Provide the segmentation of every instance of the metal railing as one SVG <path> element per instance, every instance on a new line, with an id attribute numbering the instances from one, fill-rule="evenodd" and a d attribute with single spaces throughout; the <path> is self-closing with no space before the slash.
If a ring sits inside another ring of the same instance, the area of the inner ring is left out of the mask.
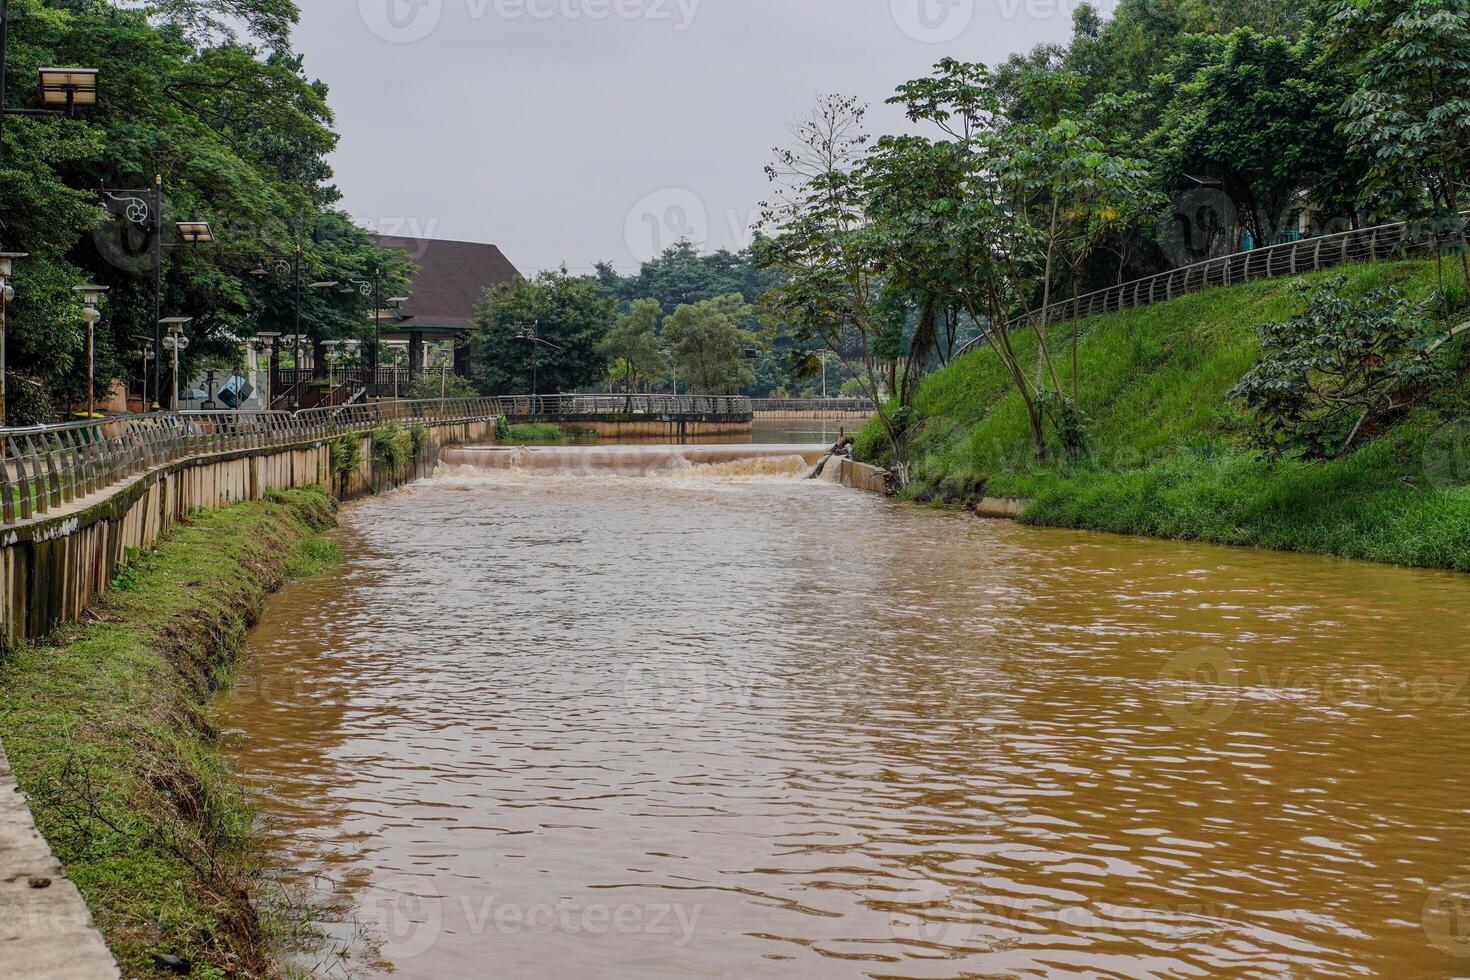
<path id="1" fill-rule="evenodd" d="M 751 399 L 752 409 L 755 413 L 798 412 L 841 412 L 848 413 L 877 412 L 871 399 L 860 398 L 814 398 L 810 399 L 788 398 L 762 398 Z"/>
<path id="2" fill-rule="evenodd" d="M 1433 236 L 1414 232 L 1408 223 L 1396 222 L 1259 248 L 1210 259 L 1057 302 L 1006 324 L 1013 331 L 1040 320 L 1047 325 L 1072 319 L 1075 311 L 1078 319 L 1144 306 L 1211 288 L 1297 275 L 1346 264 L 1389 258 L 1432 246 Z M 964 354 L 989 341 L 991 332 L 987 330 L 963 345 L 955 355 Z"/>
<path id="3" fill-rule="evenodd" d="M 307 410 L 294 413 L 276 412 L 222 411 L 143 414 L 48 426 L 0 430 L 0 512 L 6 525 L 38 516 L 169 463 L 198 456 L 324 440 L 348 433 L 369 431 L 387 423 L 480 421 L 496 416 L 495 400 L 479 398 L 438 401 L 396 401 Z"/>
<path id="4" fill-rule="evenodd" d="M 748 417 L 752 414 L 751 399 L 741 396 L 634 395 L 555 395 L 507 396 L 490 400 L 496 405 L 495 414 L 511 419 L 574 419 L 578 417 L 629 415 L 659 417 L 731 416 Z"/>

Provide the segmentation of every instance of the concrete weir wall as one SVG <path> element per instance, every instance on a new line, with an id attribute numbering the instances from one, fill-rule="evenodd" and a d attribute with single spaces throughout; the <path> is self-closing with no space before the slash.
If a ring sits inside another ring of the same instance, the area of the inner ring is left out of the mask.
<path id="1" fill-rule="evenodd" d="M 330 442 L 320 441 L 199 456 L 174 462 L 111 487 L 41 517 L 5 528 L 0 539 L 0 643 L 7 647 L 46 636 L 58 623 L 78 621 L 87 604 L 113 581 L 133 551 L 151 548 L 168 529 L 192 511 L 225 507 L 242 501 L 262 499 L 269 491 L 321 484 L 343 500 L 381 491 L 432 470 L 441 447 L 493 439 L 495 424 L 493 420 L 425 424 L 421 450 L 397 478 L 375 465 L 371 432 L 346 436 L 361 440 L 360 465 L 340 480 L 333 473 Z"/>

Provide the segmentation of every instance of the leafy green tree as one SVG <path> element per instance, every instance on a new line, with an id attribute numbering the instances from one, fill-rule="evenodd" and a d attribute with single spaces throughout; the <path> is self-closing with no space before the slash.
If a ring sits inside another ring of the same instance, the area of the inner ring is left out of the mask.
<path id="1" fill-rule="evenodd" d="M 1441 254 L 1457 251 L 1468 286 L 1470 275 L 1466 221 L 1460 214 L 1470 196 L 1470 2 L 1459 0 L 1342 0 L 1331 5 L 1328 27 L 1333 48 L 1357 69 L 1357 88 L 1346 101 L 1346 134 L 1366 147 L 1373 160 L 1366 190 L 1376 193 L 1400 213 L 1426 221 L 1443 245 Z"/>
<path id="2" fill-rule="evenodd" d="M 681 377 L 693 393 L 716 395 L 733 394 L 752 381 L 754 376 L 747 362 L 747 351 L 753 348 L 756 338 L 739 324 L 753 312 L 738 293 L 692 304 L 681 305 L 664 320 L 664 337 L 671 349 Z"/>
<path id="3" fill-rule="evenodd" d="M 194 316 L 184 373 L 205 356 L 228 354 L 263 325 L 294 333 L 294 293 L 280 277 L 257 280 L 247 273 L 273 256 L 289 256 L 299 240 L 311 278 L 369 278 L 381 268 L 386 290 L 402 291 L 412 266 L 398 254 L 385 252 L 339 211 L 326 157 L 335 145 L 325 87 L 308 79 L 287 43 L 296 8 L 286 0 L 180 0 L 132 9 L 104 3 L 49 4 L 38 0 L 12 0 L 8 102 L 36 104 L 36 68 L 54 64 L 95 64 L 105 69 L 102 103 L 75 118 L 8 117 L 0 172 L 0 246 L 30 255 L 17 265 L 17 301 L 10 310 L 10 391 L 41 383 L 61 402 L 76 402 L 85 386 L 84 340 L 72 286 L 88 281 L 109 286 L 97 343 L 98 377 L 136 378 L 142 350 L 154 333 L 154 269 L 149 228 L 125 220 L 126 200 L 100 198 L 98 188 L 148 190 L 160 176 L 166 196 L 163 227 L 181 219 L 209 220 L 218 238 L 213 246 L 165 249 L 163 313 Z M 365 338 L 364 301 L 308 291 L 302 326 L 313 338 Z"/>
<path id="4" fill-rule="evenodd" d="M 1335 218 L 1352 214 L 1366 162 L 1340 130 L 1340 106 L 1352 88 L 1348 74 L 1335 66 L 1314 34 L 1294 42 L 1284 37 L 1265 37 L 1245 27 L 1229 35 L 1196 35 L 1185 38 L 1167 74 L 1156 81 L 1159 92 L 1168 93 L 1166 107 L 1149 142 L 1162 191 L 1169 196 L 1191 187 L 1194 178 L 1212 178 L 1234 204 L 1244 227 L 1258 244 L 1270 244 L 1281 232 L 1295 229 L 1294 210 L 1308 204 Z"/>
<path id="5" fill-rule="evenodd" d="M 573 392 L 600 382 L 605 376 L 606 362 L 602 345 L 614 322 L 616 301 L 600 294 L 595 284 L 584 278 L 574 278 L 563 269 L 542 273 L 488 290 L 470 339 L 471 379 L 480 392 L 491 395 Z"/>
<path id="6" fill-rule="evenodd" d="M 630 312 L 620 316 L 601 344 L 601 349 L 608 360 L 620 367 L 620 374 L 629 392 L 636 392 L 639 380 L 650 381 L 657 375 L 662 358 L 657 329 L 662 310 L 656 299 L 643 299 L 635 302 Z"/>

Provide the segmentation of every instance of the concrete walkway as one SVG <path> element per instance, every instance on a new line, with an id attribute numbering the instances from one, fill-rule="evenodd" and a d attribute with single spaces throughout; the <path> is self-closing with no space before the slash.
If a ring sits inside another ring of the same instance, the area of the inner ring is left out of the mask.
<path id="1" fill-rule="evenodd" d="M 121 975 L 75 885 L 63 876 L 62 868 L 35 827 L 27 802 L 18 788 L 3 748 L 0 744 L 0 977 L 34 980 L 113 980 Z"/>

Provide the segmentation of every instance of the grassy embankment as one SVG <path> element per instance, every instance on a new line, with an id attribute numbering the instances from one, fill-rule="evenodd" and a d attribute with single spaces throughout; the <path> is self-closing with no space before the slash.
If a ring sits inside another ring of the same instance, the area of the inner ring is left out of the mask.
<path id="1" fill-rule="evenodd" d="M 39 826 L 87 901 L 126 977 L 155 975 L 154 954 L 174 954 L 192 962 L 195 978 L 270 976 L 272 952 L 300 926 L 263 876 L 250 803 L 218 754 L 211 704 L 239 653 L 264 596 L 292 578 L 334 562 L 336 547 L 317 535 L 335 523 L 335 503 L 319 490 L 299 490 L 193 517 L 129 567 L 80 625 L 61 628 L 48 642 L 0 655 L 0 733 Z"/>
<path id="2" fill-rule="evenodd" d="M 964 505 L 984 496 L 1026 498 L 1026 523 L 1322 553 L 1405 565 L 1470 570 L 1470 466 L 1464 454 L 1470 447 L 1452 404 L 1470 395 L 1465 350 L 1452 348 L 1449 356 L 1459 358 L 1461 385 L 1437 406 L 1418 408 L 1341 459 L 1323 463 L 1265 462 L 1246 446 L 1246 416 L 1226 395 L 1258 357 L 1257 327 L 1299 313 L 1306 300 L 1283 279 L 1217 289 L 1160 304 L 1082 321 L 1082 407 L 1090 417 L 1090 453 L 1085 460 L 1037 463 L 1028 446 L 1023 409 L 995 355 L 988 348 L 960 359 L 927 379 L 917 394 L 911 499 Z M 1421 299 L 1436 285 L 1433 263 L 1416 261 L 1356 266 L 1308 278 L 1345 275 L 1349 292 L 1396 286 Z M 1066 383 L 1071 324 L 1050 327 L 1047 338 Z M 858 442 L 859 457 L 886 463 L 876 425 L 868 425 Z M 1025 364 L 1035 364 L 1035 336 L 1026 331 L 1015 338 Z"/>
<path id="3" fill-rule="evenodd" d="M 573 425 L 561 425 L 553 423 L 533 423 L 527 424 L 510 425 L 499 441 L 518 445 L 583 443 L 599 441 L 597 433 L 591 430 Z"/>

